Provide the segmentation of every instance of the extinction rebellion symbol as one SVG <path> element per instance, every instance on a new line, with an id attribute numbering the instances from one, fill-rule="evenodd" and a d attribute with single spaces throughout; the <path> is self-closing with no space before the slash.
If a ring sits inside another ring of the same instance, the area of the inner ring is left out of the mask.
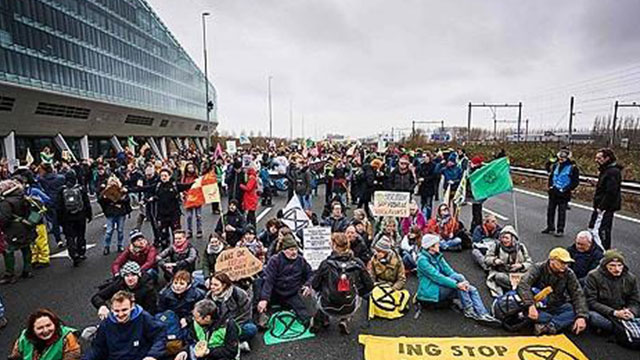
<path id="1" fill-rule="evenodd" d="M 490 170 L 489 171 L 488 170 L 484 176 L 485 183 L 492 184 L 496 182 L 498 178 L 495 172 L 496 171 Z"/>
<path id="2" fill-rule="evenodd" d="M 578 358 L 562 349 L 557 348 L 553 346 L 543 345 L 529 345 L 519 350 L 518 355 L 520 360 L 578 360 Z"/>

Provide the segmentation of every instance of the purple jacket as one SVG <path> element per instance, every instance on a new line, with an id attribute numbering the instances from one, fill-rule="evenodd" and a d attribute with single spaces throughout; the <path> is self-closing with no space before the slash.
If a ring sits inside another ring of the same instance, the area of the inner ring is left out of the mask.
<path id="1" fill-rule="evenodd" d="M 300 255 L 294 260 L 289 260 L 282 251 L 276 255 L 270 258 L 264 271 L 264 282 L 260 296 L 260 300 L 270 300 L 273 294 L 283 298 L 287 298 L 295 295 L 300 291 L 301 287 L 305 285 L 309 286 L 312 274 L 312 269 L 306 260 Z"/>
<path id="2" fill-rule="evenodd" d="M 413 225 L 417 225 L 421 230 L 426 226 L 426 220 L 423 214 L 420 209 L 418 209 L 416 215 L 407 217 L 402 219 L 400 224 L 403 235 L 407 235 Z"/>

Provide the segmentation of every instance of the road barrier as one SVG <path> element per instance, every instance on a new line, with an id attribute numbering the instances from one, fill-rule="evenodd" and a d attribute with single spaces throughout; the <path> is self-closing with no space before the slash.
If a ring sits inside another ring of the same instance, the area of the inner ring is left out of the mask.
<path id="1" fill-rule="evenodd" d="M 543 178 L 548 178 L 549 175 L 547 171 L 538 169 L 533 169 L 514 166 L 511 166 L 511 172 L 518 175 L 529 176 Z M 636 195 L 640 195 L 640 183 L 638 182 L 623 181 L 621 187 L 622 192 Z M 580 183 L 590 184 L 591 181 L 597 181 L 599 178 L 591 176 L 586 176 L 580 175 Z"/>

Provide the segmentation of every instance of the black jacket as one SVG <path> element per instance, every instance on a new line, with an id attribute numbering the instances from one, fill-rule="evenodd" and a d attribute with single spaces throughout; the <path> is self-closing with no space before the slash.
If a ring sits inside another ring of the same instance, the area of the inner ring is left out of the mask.
<path id="1" fill-rule="evenodd" d="M 87 193 L 84 189 L 82 190 L 83 210 L 75 214 L 72 214 L 67 211 L 64 203 L 63 188 L 57 200 L 56 208 L 58 209 L 57 213 L 58 217 L 60 223 L 64 226 L 65 223 L 76 222 L 84 220 L 91 221 L 93 216 L 92 211 L 90 200 Z M 68 187 L 76 186 L 83 187 L 79 184 L 73 185 L 69 184 L 64 187 L 70 186 Z"/>
<path id="2" fill-rule="evenodd" d="M 153 196 L 156 216 L 158 221 L 176 221 L 181 215 L 181 202 L 180 193 L 190 188 L 192 184 L 183 184 L 170 181 L 165 183 L 159 182 L 155 185 L 154 198 Z"/>
<path id="3" fill-rule="evenodd" d="M 595 209 L 598 209 L 608 211 L 616 211 L 621 209 L 621 197 L 622 167 L 614 163 L 613 163 L 600 168 L 600 172 L 598 182 L 596 186 L 593 205 Z"/>
<path id="4" fill-rule="evenodd" d="M 331 263 L 336 263 L 345 268 L 345 264 L 351 263 L 356 265 L 349 268 L 346 270 L 353 273 L 348 277 L 356 284 L 352 284 L 357 291 L 359 296 L 363 296 L 370 292 L 374 286 L 373 280 L 366 269 L 365 264 L 359 259 L 355 257 L 351 251 L 340 254 L 334 252 L 320 264 L 312 279 L 311 286 L 316 292 L 320 294 L 322 304 L 328 308 L 333 308 L 330 299 L 330 294 L 335 292 L 336 284 L 331 283 L 330 278 L 330 273 L 332 269 Z"/>
<path id="5" fill-rule="evenodd" d="M 435 170 L 435 164 L 431 161 L 426 161 L 418 165 L 416 175 L 418 179 L 423 179 L 423 181 L 420 185 L 419 190 L 420 195 L 427 197 L 435 195 L 436 183 L 436 179 L 440 176 Z"/>
<path id="6" fill-rule="evenodd" d="M 131 212 L 130 201 L 129 197 L 126 193 L 117 201 L 113 201 L 101 195 L 98 196 L 98 202 L 102 209 L 105 217 L 113 217 L 124 216 Z"/>
<path id="7" fill-rule="evenodd" d="M 29 204 L 25 198 L 24 191 L 21 187 L 15 187 L 4 192 L 0 197 L 0 229 L 4 232 L 5 238 L 10 250 L 28 246 L 36 237 L 35 227 L 28 226 L 15 218 L 18 217 L 25 218 L 29 212 Z"/>
<path id="8" fill-rule="evenodd" d="M 400 172 L 399 167 L 396 167 L 390 174 L 388 179 L 387 188 L 392 191 L 408 192 L 412 193 L 415 186 L 415 179 L 414 175 L 411 170 L 408 169 L 405 173 Z"/>
<path id="9" fill-rule="evenodd" d="M 226 232 L 226 240 L 227 244 L 233 247 L 242 237 L 246 226 L 246 222 L 245 218 L 239 210 L 234 211 L 236 212 L 228 212 L 221 217 L 218 221 L 215 230 L 216 233 L 221 234 L 224 232 Z M 234 226 L 235 230 L 231 232 L 227 232 L 225 230 L 226 225 Z"/>
<path id="10" fill-rule="evenodd" d="M 234 199 L 238 201 L 241 206 L 242 203 L 243 195 L 243 191 L 240 186 L 244 183 L 244 172 L 238 172 L 233 168 L 227 175 L 225 180 L 228 188 L 228 195 L 229 201 Z"/>
<path id="11" fill-rule="evenodd" d="M 104 305 L 106 306 L 108 302 L 115 293 L 121 290 L 132 292 L 134 294 L 136 304 L 140 305 L 143 309 L 151 314 L 155 314 L 157 311 L 157 306 L 158 294 L 153 285 L 153 280 L 146 274 L 140 278 L 136 288 L 132 289 L 128 288 L 122 277 L 116 277 L 110 282 L 100 287 L 98 291 L 91 299 L 92 305 L 97 309 Z"/>

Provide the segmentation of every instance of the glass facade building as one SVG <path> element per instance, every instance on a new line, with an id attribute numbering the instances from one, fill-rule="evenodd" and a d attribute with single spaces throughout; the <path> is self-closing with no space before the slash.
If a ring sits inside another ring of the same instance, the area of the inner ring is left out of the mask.
<path id="1" fill-rule="evenodd" d="M 199 120 L 206 119 L 205 106 L 204 75 L 144 0 L 0 0 L 0 81 L 123 106 Z M 214 124 L 217 104 L 215 89 L 210 85 L 209 95 L 215 106 L 211 113 Z"/>

